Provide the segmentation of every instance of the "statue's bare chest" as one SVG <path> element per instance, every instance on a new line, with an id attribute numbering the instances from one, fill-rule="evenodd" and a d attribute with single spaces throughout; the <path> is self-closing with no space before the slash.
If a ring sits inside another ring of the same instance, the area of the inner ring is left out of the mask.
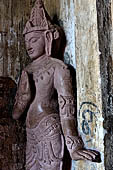
<path id="1" fill-rule="evenodd" d="M 50 92 L 54 87 L 54 76 L 55 66 L 51 65 L 53 64 L 48 64 L 50 65 L 47 65 L 39 69 L 36 70 L 38 71 L 33 72 L 33 79 L 35 83 L 36 87 L 36 88 L 39 92 L 43 92 L 50 93 Z"/>

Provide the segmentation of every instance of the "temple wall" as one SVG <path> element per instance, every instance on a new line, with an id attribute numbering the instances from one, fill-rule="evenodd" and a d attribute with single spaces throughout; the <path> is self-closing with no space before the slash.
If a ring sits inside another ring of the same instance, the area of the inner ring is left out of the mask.
<path id="1" fill-rule="evenodd" d="M 76 166 L 75 170 L 81 170 L 81 169 L 85 170 L 89 169 L 90 170 L 104 170 L 104 134 L 105 132 L 103 128 L 103 122 L 104 120 L 102 114 L 103 110 L 102 109 L 102 99 L 101 82 L 100 63 L 100 59 L 99 42 L 98 37 L 97 16 L 96 2 L 95 0 L 89 1 L 91 0 L 81 0 L 79 1 L 75 1 L 75 5 L 76 25 L 76 46 L 77 78 L 77 91 L 78 97 L 77 95 L 78 104 L 77 102 L 78 108 L 78 119 L 80 132 L 85 142 L 85 146 L 88 148 L 95 149 L 101 152 L 102 163 L 98 164 L 94 163 L 89 163 L 81 161 L 80 161 L 75 164 Z"/>
<path id="2" fill-rule="evenodd" d="M 111 1 L 94 0 L 90 1 L 81 0 L 79 1 L 75 0 L 76 29 L 76 52 L 77 78 L 78 110 L 79 129 L 87 147 L 100 151 L 102 160 L 102 163 L 98 164 L 93 163 L 89 163 L 81 161 L 75 164 L 75 169 L 79 170 L 83 169 L 83 170 L 87 169 L 92 170 L 105 170 L 103 169 L 109 170 L 113 169 L 113 151 L 112 147 L 113 133 L 113 118 L 112 114 L 113 108 L 113 70 L 112 64 L 113 38 L 112 32 L 113 30 L 112 26 L 113 18 L 112 19 L 113 12 L 112 10 L 113 2 Z"/>
<path id="3" fill-rule="evenodd" d="M 67 44 L 64 55 L 64 59 L 67 64 L 71 64 L 76 69 L 77 75 L 75 78 L 75 83 L 77 79 L 77 110 L 79 131 L 83 138 L 86 147 L 100 151 L 102 159 L 102 163 L 99 164 L 82 161 L 77 162 L 73 161 L 72 170 L 105 170 L 103 169 L 109 170 L 113 169 L 113 97 L 113 58 L 113 0 L 104 1 L 106 0 L 44 0 L 45 5 L 51 17 L 63 27 L 67 40 Z M 6 77 L 10 77 L 17 83 L 22 70 L 29 61 L 28 57 L 25 50 L 24 40 L 22 34 L 26 22 L 29 17 L 31 8 L 36 0 L 1 0 L 0 3 L 0 76 Z M 10 121 L 5 118 L 4 124 L 10 127 L 9 122 L 11 122 L 11 126 L 13 129 L 17 129 L 18 136 L 11 137 L 12 133 L 8 137 L 6 150 L 13 155 L 13 160 L 9 158 L 9 160 L 12 160 L 11 165 L 12 170 L 24 170 L 25 148 L 25 127 L 23 122 L 12 122 L 10 116 Z M 4 166 L 1 170 L 5 170 L 5 156 L 4 159 Z M 19 159 L 19 164 L 18 159 L 19 155 L 23 155 Z M 6 136 L 4 130 L 2 134 Z M 8 165 L 8 158 L 6 162 Z M 0 149 L 0 154 L 2 153 Z"/>

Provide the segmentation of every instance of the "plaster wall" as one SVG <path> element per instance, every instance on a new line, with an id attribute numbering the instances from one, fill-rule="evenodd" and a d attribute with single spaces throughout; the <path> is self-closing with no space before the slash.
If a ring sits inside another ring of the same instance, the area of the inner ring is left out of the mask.
<path id="1" fill-rule="evenodd" d="M 84 140 L 87 147 L 90 148 L 99 150 L 101 154 L 102 162 L 101 164 L 90 163 L 86 163 L 81 161 L 75 164 L 75 169 L 80 169 L 86 170 L 84 169 L 97 170 L 105 170 L 103 169 L 109 170 L 113 169 L 113 143 L 112 145 L 113 137 L 113 115 L 112 117 L 113 111 L 113 68 L 113 63 L 112 54 L 113 48 L 112 44 L 113 40 L 112 32 L 113 28 L 112 29 L 113 20 L 112 15 L 113 17 L 113 3 L 111 0 L 107 1 L 99 0 L 91 1 L 75 0 L 76 30 L 76 52 L 77 74 L 77 92 L 78 96 L 77 98 L 78 102 L 77 104 L 78 110 L 79 128 Z"/>
<path id="2" fill-rule="evenodd" d="M 94 170 L 103 170 L 105 169 L 104 164 L 104 138 L 103 119 L 104 121 L 102 114 L 102 98 L 101 85 L 100 64 L 100 55 L 99 46 L 98 35 L 97 20 L 97 16 L 96 1 L 94 0 L 75 0 L 75 4 L 76 26 L 76 51 L 77 73 L 77 94 L 78 94 L 77 98 L 78 102 L 77 101 L 78 113 L 78 119 L 80 132 L 85 142 L 86 147 L 89 148 L 95 149 L 101 152 L 102 163 L 98 164 L 94 163 L 80 161 L 75 164 L 75 169 L 78 170 L 87 170 L 85 169 Z"/>

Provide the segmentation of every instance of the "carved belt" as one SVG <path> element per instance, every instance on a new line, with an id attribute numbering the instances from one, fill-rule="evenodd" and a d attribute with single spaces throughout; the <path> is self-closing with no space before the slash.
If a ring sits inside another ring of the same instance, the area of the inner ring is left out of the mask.
<path id="1" fill-rule="evenodd" d="M 27 132 L 27 140 L 31 139 L 29 140 L 32 140 L 33 139 L 37 141 L 38 142 L 42 141 L 43 140 L 50 140 L 55 139 L 53 138 L 57 136 L 56 135 L 60 133 L 62 134 L 61 129 L 60 118 L 58 114 L 51 114 L 47 116 L 46 116 L 41 120 L 37 126 L 38 127 L 32 128 L 28 128 L 28 127 L 26 128 Z"/>

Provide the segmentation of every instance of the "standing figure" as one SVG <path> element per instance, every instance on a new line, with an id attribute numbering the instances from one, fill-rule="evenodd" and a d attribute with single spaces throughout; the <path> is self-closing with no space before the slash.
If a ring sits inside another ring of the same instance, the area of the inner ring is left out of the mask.
<path id="1" fill-rule="evenodd" d="M 32 8 L 31 16 L 29 20 L 26 25 L 24 32 L 25 40 L 26 47 L 28 54 L 32 60 L 31 64 L 30 64 L 23 70 L 19 84 L 18 90 L 16 96 L 16 100 L 13 111 L 13 118 L 18 120 L 27 107 L 28 109 L 26 121 L 27 142 L 26 153 L 26 170 L 62 170 L 63 165 L 64 151 L 64 145 L 66 144 L 68 150 L 72 159 L 77 160 L 82 160 L 99 161 L 99 153 L 92 150 L 88 150 L 84 148 L 84 144 L 81 138 L 78 134 L 77 130 L 77 126 L 75 122 L 75 107 L 74 98 L 72 86 L 72 82 L 69 69 L 62 61 L 51 57 L 53 45 L 54 43 L 61 38 L 60 35 L 59 28 L 53 24 L 44 7 L 42 0 L 37 0 L 33 9 Z"/>

